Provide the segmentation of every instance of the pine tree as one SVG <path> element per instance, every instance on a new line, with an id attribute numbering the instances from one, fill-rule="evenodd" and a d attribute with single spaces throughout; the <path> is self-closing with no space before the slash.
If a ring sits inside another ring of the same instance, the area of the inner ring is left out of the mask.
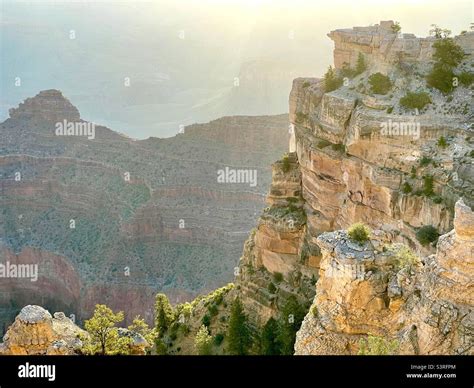
<path id="1" fill-rule="evenodd" d="M 166 295 L 160 293 L 156 295 L 155 304 L 155 322 L 156 330 L 159 336 L 162 337 L 166 331 L 170 326 L 174 319 L 174 312 L 172 307 Z"/>
<path id="2" fill-rule="evenodd" d="M 305 311 L 298 301 L 295 296 L 290 296 L 283 308 L 281 318 L 279 324 L 279 333 L 277 338 L 281 345 L 281 354 L 286 355 L 292 355 L 294 352 L 294 345 L 296 338 L 296 334 L 300 327 L 305 315 Z"/>
<path id="3" fill-rule="evenodd" d="M 89 338 L 84 339 L 84 344 L 83 351 L 87 354 L 100 354 L 104 355 L 109 354 L 123 354 L 127 352 L 129 338 L 119 338 L 118 329 L 115 324 L 123 321 L 124 317 L 123 312 L 114 313 L 110 308 L 105 305 L 101 305 L 97 304 L 95 308 L 93 316 L 88 320 L 85 321 L 85 330 L 89 333 Z"/>
<path id="4" fill-rule="evenodd" d="M 213 337 L 209 334 L 208 328 L 204 325 L 201 325 L 200 329 L 199 330 L 196 335 L 194 345 L 196 350 L 199 355 L 209 355 L 211 354 Z"/>
<path id="5" fill-rule="evenodd" d="M 262 330 L 261 339 L 261 348 L 262 354 L 267 355 L 280 355 L 280 344 L 278 340 L 278 323 L 274 318 L 270 318 L 265 325 Z"/>
<path id="6" fill-rule="evenodd" d="M 356 75 L 358 75 L 362 73 L 366 70 L 367 66 L 365 62 L 365 59 L 362 53 L 359 53 L 356 65 L 356 72 L 355 70 Z"/>
<path id="7" fill-rule="evenodd" d="M 246 355 L 251 344 L 251 339 L 249 329 L 247 323 L 247 318 L 244 312 L 242 304 L 239 298 L 236 298 L 232 304 L 228 330 L 227 334 L 228 342 L 228 350 L 230 354 L 239 355 Z"/>

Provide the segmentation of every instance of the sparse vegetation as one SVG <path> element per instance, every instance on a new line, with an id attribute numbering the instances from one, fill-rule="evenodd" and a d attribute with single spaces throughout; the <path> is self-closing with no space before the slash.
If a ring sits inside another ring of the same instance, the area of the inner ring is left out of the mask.
<path id="1" fill-rule="evenodd" d="M 408 194 L 412 192 L 412 187 L 408 182 L 404 182 L 402 186 L 402 191 L 404 194 Z"/>
<path id="2" fill-rule="evenodd" d="M 425 92 L 407 92 L 405 96 L 400 99 L 400 105 L 405 108 L 410 109 L 418 109 L 420 110 L 432 102 L 429 94 Z"/>
<path id="3" fill-rule="evenodd" d="M 470 86 L 474 81 L 474 73 L 472 72 L 464 71 L 460 73 L 457 76 L 461 84 L 466 87 Z"/>
<path id="4" fill-rule="evenodd" d="M 310 86 L 310 82 L 306 81 L 305 81 L 302 86 L 304 88 L 306 88 Z"/>
<path id="5" fill-rule="evenodd" d="M 366 340 L 361 339 L 359 343 L 359 355 L 393 355 L 398 353 L 399 345 L 399 341 L 395 339 L 394 340 L 390 340 L 381 336 L 369 335 Z"/>
<path id="6" fill-rule="evenodd" d="M 395 22 L 394 24 L 391 28 L 393 32 L 397 34 L 401 31 L 401 27 L 399 22 Z"/>
<path id="7" fill-rule="evenodd" d="M 273 294 L 277 291 L 277 288 L 273 282 L 270 282 L 268 286 L 268 291 Z"/>
<path id="8" fill-rule="evenodd" d="M 358 59 L 356 64 L 355 75 L 358 75 L 364 72 L 367 68 L 367 64 L 366 64 L 364 55 L 361 53 L 358 54 Z"/>
<path id="9" fill-rule="evenodd" d="M 438 146 L 439 147 L 444 149 L 445 148 L 449 145 L 448 144 L 446 140 L 442 135 L 438 140 L 437 144 Z"/>
<path id="10" fill-rule="evenodd" d="M 334 70 L 331 65 L 324 76 L 324 88 L 325 92 L 330 92 L 335 90 L 342 86 L 343 82 L 343 79 L 337 75 L 335 70 Z"/>
<path id="11" fill-rule="evenodd" d="M 282 273 L 278 272 L 274 272 L 273 274 L 273 278 L 275 282 L 275 283 L 279 284 L 278 283 L 282 282 L 284 278 Z"/>
<path id="12" fill-rule="evenodd" d="M 390 252 L 392 252 L 396 260 L 398 269 L 406 268 L 411 269 L 419 264 L 420 260 L 418 256 L 417 256 L 406 246 L 402 244 L 394 244 L 388 248 Z"/>
<path id="13" fill-rule="evenodd" d="M 209 333 L 208 329 L 205 325 L 201 325 L 201 326 L 197 333 L 195 337 L 194 344 L 196 351 L 199 355 L 210 355 L 212 350 L 212 344 L 213 340 L 211 335 Z"/>
<path id="14" fill-rule="evenodd" d="M 421 167 L 425 167 L 429 165 L 433 160 L 430 158 L 424 155 L 420 160 L 419 163 Z"/>
<path id="15" fill-rule="evenodd" d="M 366 225 L 360 222 L 353 224 L 348 230 L 348 234 L 351 240 L 356 242 L 362 245 L 363 244 L 369 240 L 371 231 L 370 230 Z"/>
<path id="16" fill-rule="evenodd" d="M 428 86 L 435 88 L 446 94 L 451 92 L 456 87 L 454 69 L 458 66 L 464 56 L 464 53 L 462 49 L 453 39 L 449 37 L 451 31 L 444 29 L 444 30 L 435 25 L 431 33 L 438 39 L 433 45 L 434 50 L 433 59 L 436 61 L 431 71 L 427 77 L 427 82 Z M 465 82 L 469 82 L 470 77 L 462 76 Z"/>
<path id="17" fill-rule="evenodd" d="M 434 242 L 438 240 L 439 234 L 437 230 L 434 226 L 430 225 L 427 225 L 422 227 L 417 231 L 416 236 L 419 242 L 424 246 Z"/>
<path id="18" fill-rule="evenodd" d="M 384 95 L 388 93 L 392 87 L 392 84 L 389 77 L 379 72 L 378 73 L 372 74 L 369 78 L 369 82 L 371 90 L 372 93 Z"/>
<path id="19" fill-rule="evenodd" d="M 433 176 L 429 175 L 427 175 L 423 177 L 423 189 L 422 191 L 423 195 L 427 196 L 428 197 L 432 196 L 434 193 L 434 183 Z"/>

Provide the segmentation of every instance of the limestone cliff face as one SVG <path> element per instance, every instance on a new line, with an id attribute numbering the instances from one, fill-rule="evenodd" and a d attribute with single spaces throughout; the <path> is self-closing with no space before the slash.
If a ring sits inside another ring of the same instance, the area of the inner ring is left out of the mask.
<path id="1" fill-rule="evenodd" d="M 433 39 L 392 33 L 391 22 L 382 22 L 380 26 L 333 31 L 328 35 L 336 42 L 335 66 L 342 70 L 344 63 L 353 67 L 361 52 L 367 64 L 366 70 L 334 91 L 326 92 L 321 79 L 298 78 L 294 82 L 290 97 L 290 120 L 294 129 L 295 153 L 274 165 L 272 185 L 267 200 L 269 206 L 260 217 L 257 229 L 246 242 L 236 284 L 250 317 L 261 325 L 270 317 L 279 314 L 278 298 L 267 290 L 274 273 L 282 273 L 284 280 L 279 288 L 297 294 L 304 306 L 311 293 L 302 291 L 301 285 L 293 282 L 294 273 L 303 273 L 302 279 L 311 279 L 315 271 L 319 271 L 315 298 L 298 336 L 295 348 L 297 354 L 356 354 L 361 340 L 371 335 L 398 339 L 403 354 L 463 354 L 472 352 L 472 291 L 473 267 L 471 207 L 474 203 L 474 165 L 472 161 L 472 118 L 474 114 L 469 89 L 461 86 L 453 92 L 452 99 L 465 108 L 457 111 L 445 97 L 427 87 L 423 77 L 413 77 L 404 70 L 408 67 L 425 75 L 431 65 Z M 430 106 L 418 112 L 407 110 L 398 101 L 409 90 L 425 90 L 433 98 Z M 367 86 L 369 75 L 381 71 L 393 80 L 391 94 L 379 95 L 370 92 Z M 345 231 L 350 225 L 362 221 L 373 229 L 372 240 L 363 246 L 353 243 Z M 474 33 L 454 38 L 466 52 L 466 66 L 472 66 Z M 437 245 L 420 241 L 418 234 L 422 227 L 433 227 L 441 236 Z M 416 263 L 401 265 L 400 254 L 410 247 L 420 259 Z M 415 124 L 414 131 L 407 133 L 381 130 L 394 123 L 402 126 Z M 449 140 L 446 146 L 439 146 L 440 137 Z M 278 167 L 286 163 L 285 173 Z M 299 220 L 288 227 L 290 220 Z"/>
<path id="2" fill-rule="evenodd" d="M 294 81 L 290 99 L 290 121 L 294 124 L 296 149 L 302 176 L 302 195 L 307 205 L 308 228 L 312 236 L 347 227 L 356 221 L 362 221 L 377 229 L 382 229 L 388 232 L 397 231 L 397 240 L 408 244 L 425 253 L 433 252 L 433 247 L 420 245 L 415 237 L 416 232 L 421 226 L 432 225 L 442 234 L 451 230 L 454 213 L 454 204 L 461 195 L 469 205 L 473 205 L 474 169 L 470 152 L 473 148 L 472 127 L 473 108 L 471 92 L 463 86 L 455 90 L 450 100 L 426 88 L 424 79 L 403 71 L 404 64 L 425 74 L 430 64 L 418 48 L 416 54 L 402 45 L 397 49 L 405 55 L 402 64 L 394 64 L 381 54 L 384 39 L 403 41 L 409 38 L 397 38 L 383 22 L 380 26 L 348 30 L 335 30 L 328 35 L 336 42 L 335 59 L 336 67 L 342 67 L 341 61 L 351 64 L 361 51 L 368 65 L 367 70 L 332 92 L 325 92 L 323 80 L 299 78 Z M 432 98 L 432 104 L 419 113 L 401 107 L 399 100 L 409 90 L 425 90 Z M 373 94 L 367 88 L 368 76 L 380 70 L 381 63 L 387 65 L 383 72 L 393 79 L 393 89 L 386 95 Z M 474 41 L 474 33 L 463 37 L 467 63 L 469 67 L 474 60 L 469 48 Z M 412 132 L 391 131 L 394 124 L 400 128 L 412 126 Z M 455 99 L 466 108 L 458 112 L 450 101 Z M 440 137 L 450 140 L 446 148 L 438 147 Z M 426 190 L 426 179 L 432 179 L 432 190 Z M 416 39 L 422 47 L 425 40 Z M 393 42 L 388 52 L 395 50 Z"/>
<path id="3" fill-rule="evenodd" d="M 324 233 L 318 239 L 323 255 L 315 300 L 298 333 L 295 348 L 295 354 L 358 354 L 361 339 L 365 338 L 368 334 L 398 340 L 400 354 L 474 354 L 474 314 L 472 310 L 474 286 L 472 280 L 474 273 L 474 212 L 460 200 L 456 204 L 455 230 L 440 237 L 435 254 L 412 266 L 399 266 L 394 249 L 386 249 L 391 237 L 380 231 L 374 232 L 372 240 L 364 246 L 351 242 L 344 231 Z"/>

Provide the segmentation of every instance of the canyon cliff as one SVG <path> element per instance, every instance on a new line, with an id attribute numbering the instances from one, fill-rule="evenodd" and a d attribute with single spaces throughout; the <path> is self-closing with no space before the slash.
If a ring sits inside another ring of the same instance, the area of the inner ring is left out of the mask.
<path id="1" fill-rule="evenodd" d="M 183 128 L 176 137 L 163 139 L 134 140 L 95 124 L 93 136 L 58 136 L 56 131 L 58 124 L 88 125 L 74 105 L 57 90 L 47 90 L 27 99 L 16 108 L 10 109 L 10 118 L 0 125 L 0 263 L 38 265 L 38 279 L 34 283 L 28 279 L 4 278 L 0 280 L 0 321 L 4 326 L 10 323 L 22 307 L 28 304 L 39 304 L 52 311 L 64 311 L 67 315 L 74 314 L 79 322 L 90 315 L 96 303 L 106 303 L 115 309 L 125 310 L 127 322 L 139 313 L 151 323 L 153 316 L 153 298 L 158 291 L 166 292 L 173 302 L 188 300 L 232 280 L 243 242 L 254 224 L 255 216 L 264 207 L 264 195 L 270 182 L 270 163 L 287 149 L 288 126 L 287 115 L 225 117 L 206 124 L 196 124 Z M 218 171 L 225 168 L 255 171 L 255 182 L 218 182 Z"/>
<path id="2" fill-rule="evenodd" d="M 214 348 L 215 354 L 225 354 L 230 305 L 237 297 L 241 300 L 255 343 L 250 353 L 260 353 L 259 337 L 270 318 L 292 325 L 303 310 L 294 348 L 295 354 L 357 354 L 370 336 L 396 344 L 396 352 L 402 354 L 473 354 L 474 212 L 474 140 L 472 84 L 460 83 L 448 94 L 426 86 L 426 78 L 433 66 L 436 39 L 397 33 L 393 22 L 387 21 L 374 26 L 331 31 L 328 35 L 335 43 L 333 72 L 341 78 L 337 86 L 328 90 L 327 79 L 299 78 L 294 81 L 290 97 L 290 152 L 273 164 L 266 205 L 244 245 L 239 264 L 234 270 L 235 284 L 198 298 L 189 305 L 189 313 L 162 337 L 170 354 L 194 354 L 193 339 L 203 323 L 222 340 Z M 474 31 L 453 38 L 463 52 L 463 58 L 456 71 L 471 74 L 474 66 Z M 419 108 L 411 108 L 402 102 L 408 92 L 429 97 L 430 102 Z M 348 231 L 352 225 L 363 222 L 369 231 L 366 239 L 357 242 Z M 375 93 L 371 88 L 374 73 L 380 79 L 389 79 L 387 93 Z"/>

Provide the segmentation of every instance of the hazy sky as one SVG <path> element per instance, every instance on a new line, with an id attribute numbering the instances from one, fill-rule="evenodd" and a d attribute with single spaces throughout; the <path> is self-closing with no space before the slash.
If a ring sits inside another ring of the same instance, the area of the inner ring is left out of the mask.
<path id="1" fill-rule="evenodd" d="M 0 120 L 7 117 L 8 108 L 44 89 L 58 88 L 79 108 L 84 118 L 126 133 L 133 137 L 170 136 L 176 133 L 180 126 L 233 114 L 268 114 L 285 113 L 292 79 L 301 76 L 321 76 L 332 61 L 333 42 L 325 35 L 333 29 L 368 25 L 391 19 L 400 22 L 403 31 L 426 37 L 432 23 L 452 30 L 454 34 L 467 30 L 474 17 L 472 0 L 327 0 L 238 0 L 76 1 L 20 1 L 0 0 Z M 234 85 L 236 77 L 254 79 L 253 83 Z M 130 77 L 131 85 L 125 89 L 123 79 Z M 14 85 L 17 77 L 21 78 L 21 86 Z M 76 38 L 69 39 L 72 29 Z"/>

